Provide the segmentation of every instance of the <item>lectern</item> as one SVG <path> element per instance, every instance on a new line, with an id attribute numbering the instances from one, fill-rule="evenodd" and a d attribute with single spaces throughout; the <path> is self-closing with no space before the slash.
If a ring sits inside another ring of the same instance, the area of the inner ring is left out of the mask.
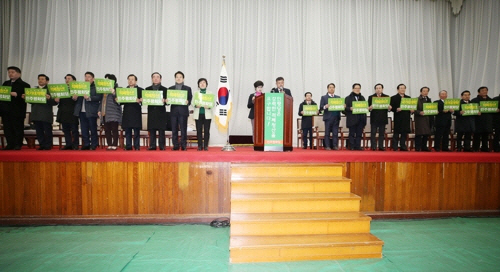
<path id="1" fill-rule="evenodd" d="M 254 151 L 293 151 L 293 98 L 290 96 L 283 93 L 267 93 L 256 97 L 254 107 Z"/>

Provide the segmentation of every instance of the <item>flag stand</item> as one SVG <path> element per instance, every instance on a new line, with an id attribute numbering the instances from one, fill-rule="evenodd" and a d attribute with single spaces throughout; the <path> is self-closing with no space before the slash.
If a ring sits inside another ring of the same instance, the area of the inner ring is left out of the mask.
<path id="1" fill-rule="evenodd" d="M 225 146 L 222 149 L 222 151 L 236 151 L 234 147 L 229 143 L 229 122 L 228 124 L 227 137 L 227 141 Z"/>

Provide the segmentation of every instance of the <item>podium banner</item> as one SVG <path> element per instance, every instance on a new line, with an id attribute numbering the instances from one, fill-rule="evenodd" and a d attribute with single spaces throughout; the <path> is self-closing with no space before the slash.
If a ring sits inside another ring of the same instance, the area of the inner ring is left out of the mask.
<path id="1" fill-rule="evenodd" d="M 284 119 L 284 93 L 267 93 L 265 97 L 264 116 L 264 151 L 283 151 L 283 141 Z"/>

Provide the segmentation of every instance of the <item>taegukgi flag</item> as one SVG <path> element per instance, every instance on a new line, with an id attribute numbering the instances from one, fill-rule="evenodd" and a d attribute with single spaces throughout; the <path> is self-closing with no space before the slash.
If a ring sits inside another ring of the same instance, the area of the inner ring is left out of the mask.
<path id="1" fill-rule="evenodd" d="M 231 91 L 228 77 L 224 59 L 223 62 L 218 86 L 217 101 L 215 118 L 215 122 L 220 132 L 226 132 L 228 128 L 229 122 L 231 116 L 232 104 L 232 95 Z"/>

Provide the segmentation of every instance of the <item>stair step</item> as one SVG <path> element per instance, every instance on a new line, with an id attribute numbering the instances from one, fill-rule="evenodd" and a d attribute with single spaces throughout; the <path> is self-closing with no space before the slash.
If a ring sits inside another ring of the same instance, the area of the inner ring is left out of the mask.
<path id="1" fill-rule="evenodd" d="M 294 177 L 298 176 L 315 177 L 335 177 L 333 176 L 341 177 L 343 174 L 343 164 L 333 164 L 324 163 L 326 164 L 308 163 L 271 163 L 243 163 L 241 164 L 232 164 L 232 178 L 247 177 Z"/>
<path id="2" fill-rule="evenodd" d="M 308 177 L 300 178 L 302 177 L 285 178 L 281 177 L 267 178 L 252 177 L 254 178 L 236 178 L 231 180 L 231 193 L 236 194 L 245 193 L 249 194 L 268 193 L 343 193 L 347 193 L 351 191 L 351 180 L 343 177 L 322 177 L 312 178 Z"/>
<path id="3" fill-rule="evenodd" d="M 370 229 L 370 217 L 358 212 L 346 212 L 344 213 L 292 213 L 256 214 L 231 214 L 231 236 L 248 235 L 301 235 L 324 234 L 359 233 L 369 233 Z"/>
<path id="4" fill-rule="evenodd" d="M 355 212 L 359 211 L 360 201 L 360 197 L 351 193 L 303 193 L 299 194 L 232 194 L 231 198 L 231 209 L 232 213 L 264 213 L 313 212 Z"/>
<path id="5" fill-rule="evenodd" d="M 383 245 L 383 241 L 368 233 L 362 234 L 322 235 L 262 236 L 232 236 L 230 239 L 230 259 L 231 263 L 256 262 L 290 261 L 309 260 L 326 260 L 341 259 L 364 258 L 381 258 L 381 250 Z"/>

